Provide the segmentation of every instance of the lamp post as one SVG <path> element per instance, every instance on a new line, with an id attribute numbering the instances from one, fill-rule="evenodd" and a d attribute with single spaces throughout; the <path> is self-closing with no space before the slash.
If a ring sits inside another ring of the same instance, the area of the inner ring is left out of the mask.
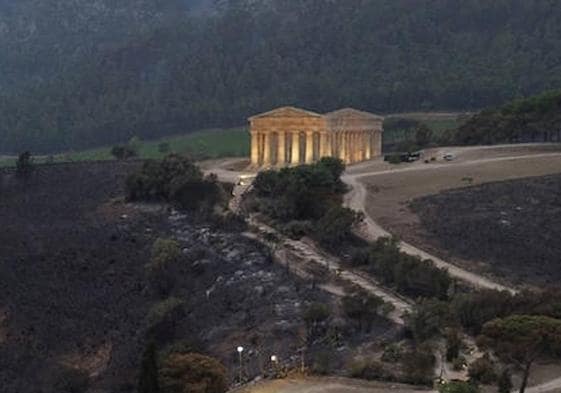
<path id="1" fill-rule="evenodd" d="M 278 378 L 279 371 L 278 362 L 278 358 L 276 355 L 272 355 L 270 359 L 271 361 L 273 374 L 273 378 Z"/>
<path id="2" fill-rule="evenodd" d="M 242 380 L 242 366 L 243 368 L 242 356 L 244 349 L 242 346 L 238 346 L 237 349 L 237 351 L 239 355 L 239 381 L 241 384 Z"/>

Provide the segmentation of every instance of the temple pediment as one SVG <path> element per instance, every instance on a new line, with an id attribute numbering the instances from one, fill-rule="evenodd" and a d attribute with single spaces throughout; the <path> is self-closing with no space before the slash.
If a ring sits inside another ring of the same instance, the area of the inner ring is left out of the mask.
<path id="1" fill-rule="evenodd" d="M 250 121 L 255 119 L 268 118 L 296 118 L 309 117 L 320 118 L 323 116 L 314 112 L 290 106 L 286 106 L 253 116 L 249 118 Z"/>
<path id="2" fill-rule="evenodd" d="M 344 108 L 325 114 L 325 117 L 330 120 L 345 119 L 349 119 L 351 118 L 356 119 L 379 120 L 385 119 L 381 116 L 367 112 L 354 109 L 355 108 Z"/>

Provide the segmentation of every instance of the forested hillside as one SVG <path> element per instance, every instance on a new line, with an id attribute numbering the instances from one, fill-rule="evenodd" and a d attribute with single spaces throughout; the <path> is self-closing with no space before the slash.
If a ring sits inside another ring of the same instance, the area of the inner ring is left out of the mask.
<path id="1" fill-rule="evenodd" d="M 540 0 L 285 0 L 239 0 L 203 1 L 202 7 L 216 6 L 212 12 L 199 12 L 201 4 L 176 0 L 111 1 L 0 0 L 3 16 L 0 20 L 0 82 L 3 87 L 0 99 L 0 152 L 17 152 L 28 148 L 36 152 L 49 152 L 108 144 L 127 140 L 132 136 L 149 137 L 186 132 L 195 129 L 244 124 L 246 116 L 279 105 L 293 104 L 322 112 L 347 105 L 380 113 L 410 110 L 470 110 L 502 104 L 510 99 L 561 86 L 561 10 L 556 1 Z M 26 7 L 37 13 L 25 14 Z"/>

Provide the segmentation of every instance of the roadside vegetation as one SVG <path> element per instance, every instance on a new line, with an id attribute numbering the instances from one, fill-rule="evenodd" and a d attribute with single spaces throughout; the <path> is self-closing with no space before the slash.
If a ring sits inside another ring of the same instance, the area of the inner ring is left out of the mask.
<path id="1" fill-rule="evenodd" d="M 360 220 L 360 215 L 349 209 L 341 207 L 342 197 L 346 191 L 346 187 L 340 179 L 345 167 L 341 160 L 333 158 L 322 158 L 318 163 L 314 164 L 276 170 L 261 171 L 253 183 L 253 191 L 245 198 L 244 207 L 247 211 L 257 213 L 287 235 L 294 238 L 306 236 L 312 237 L 328 248 L 351 238 L 353 225 Z"/>
<path id="2" fill-rule="evenodd" d="M 497 385 L 501 392 L 510 391 L 506 388 L 512 385 L 511 376 L 514 371 L 522 374 L 522 381 L 519 392 L 523 393 L 534 362 L 539 359 L 561 359 L 561 351 L 559 345 L 561 341 L 561 315 L 559 306 L 561 305 L 561 292 L 553 290 L 538 292 L 523 292 L 515 295 L 505 292 L 487 290 L 481 291 L 462 292 L 452 296 L 447 301 L 426 299 L 418 303 L 407 319 L 409 333 L 417 343 L 430 343 L 443 338 L 447 342 L 446 360 L 460 371 L 464 366 L 469 352 L 462 338 L 465 334 L 477 338 L 478 347 L 486 354 L 469 365 L 469 376 L 472 384 Z M 452 387 L 454 392 L 461 387 Z"/>
<path id="3" fill-rule="evenodd" d="M 455 132 L 451 141 L 458 144 L 467 145 L 495 144 L 500 143 L 537 142 L 561 142 L 561 91 L 548 91 L 538 95 L 523 99 L 518 99 L 496 109 L 487 109 L 472 117 Z"/>

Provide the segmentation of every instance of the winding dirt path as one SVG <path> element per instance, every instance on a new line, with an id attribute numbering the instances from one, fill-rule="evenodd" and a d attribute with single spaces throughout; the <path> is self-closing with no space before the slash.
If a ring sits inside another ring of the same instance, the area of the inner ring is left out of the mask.
<path id="1" fill-rule="evenodd" d="M 267 245 L 274 250 L 275 258 L 278 262 L 289 267 L 292 272 L 305 279 L 312 278 L 308 270 L 312 263 L 328 271 L 332 279 L 318 285 L 322 289 L 338 297 L 345 296 L 345 288 L 339 283 L 343 282 L 355 285 L 369 293 L 379 297 L 394 307 L 387 317 L 398 325 L 405 325 L 403 315 L 412 310 L 412 302 L 386 288 L 371 277 L 358 271 L 343 268 L 338 258 L 319 249 L 311 242 L 288 239 L 269 226 L 251 218 L 250 222 L 255 232 L 243 234 L 253 238 Z M 269 239 L 274 236 L 279 241 L 272 243 Z"/>
<path id="2" fill-rule="evenodd" d="M 550 153 L 531 154 L 478 159 L 450 164 L 434 164 L 422 166 L 420 165 L 389 170 L 385 169 L 356 173 L 348 171 L 343 175 L 342 179 L 351 189 L 345 197 L 345 205 L 350 208 L 364 213 L 365 218 L 362 226 L 359 230 L 359 234 L 368 241 L 373 241 L 381 237 L 392 235 L 373 220 L 366 210 L 367 192 L 365 185 L 359 179 L 372 177 L 382 175 L 415 171 L 437 171 L 451 165 L 464 167 L 488 163 L 507 161 L 554 157 L 561 157 L 561 152 Z M 418 256 L 424 259 L 431 259 L 438 267 L 447 269 L 450 275 L 463 281 L 477 288 L 481 288 L 508 291 L 515 294 L 517 290 L 513 287 L 503 285 L 480 275 L 470 272 L 420 249 L 408 243 L 401 241 L 400 245 L 401 249 L 408 254 Z"/>
<path id="3" fill-rule="evenodd" d="M 365 187 L 358 179 L 359 177 L 376 175 L 378 172 L 373 172 L 366 175 L 356 175 L 358 176 L 346 175 L 343 176 L 343 181 L 351 187 L 351 191 L 345 196 L 345 205 L 354 210 L 362 212 L 365 218 L 362 226 L 359 230 L 359 234 L 368 241 L 374 241 L 381 237 L 391 236 L 391 234 L 385 230 L 372 219 L 368 214 L 365 206 L 366 202 L 367 192 Z M 512 293 L 516 292 L 515 288 L 510 288 L 458 267 L 420 249 L 408 243 L 401 241 L 400 246 L 401 250 L 411 255 L 419 256 L 424 259 L 431 259 L 437 267 L 447 269 L 450 275 L 463 281 L 468 283 L 474 287 L 501 290 L 506 290 Z"/>

